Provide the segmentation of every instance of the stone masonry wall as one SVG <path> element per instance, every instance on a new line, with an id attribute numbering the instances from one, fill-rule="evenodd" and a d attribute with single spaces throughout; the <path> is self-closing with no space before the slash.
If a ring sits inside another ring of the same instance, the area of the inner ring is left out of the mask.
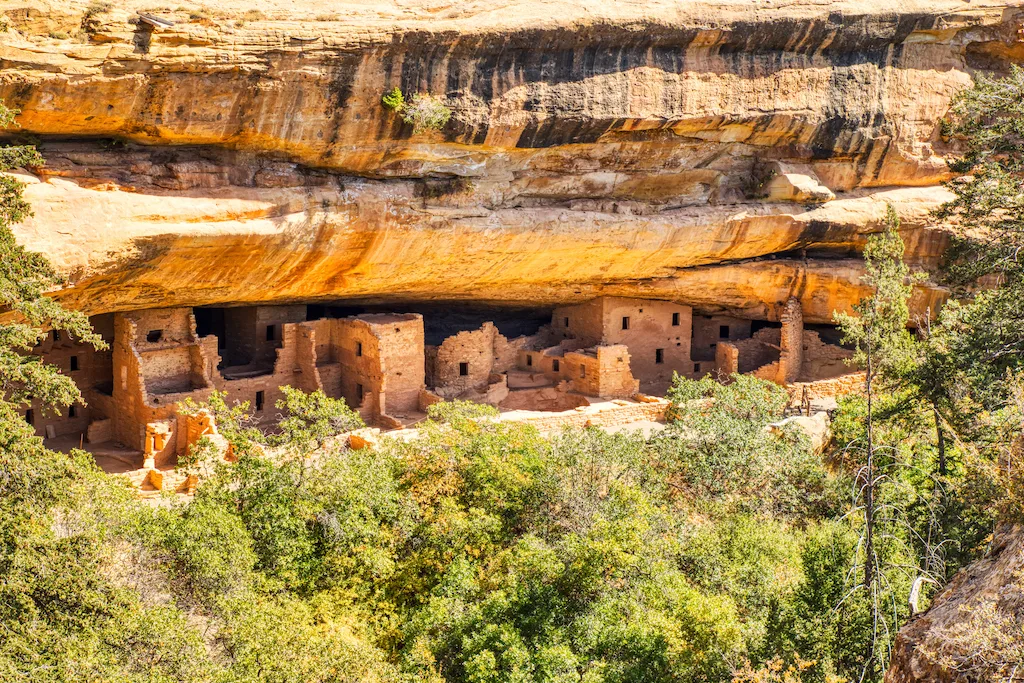
<path id="1" fill-rule="evenodd" d="M 776 382 L 784 385 L 793 383 L 799 378 L 803 365 L 804 346 L 803 335 L 803 318 L 800 301 L 795 298 L 789 298 L 780 316 L 781 323 L 779 371 Z"/>

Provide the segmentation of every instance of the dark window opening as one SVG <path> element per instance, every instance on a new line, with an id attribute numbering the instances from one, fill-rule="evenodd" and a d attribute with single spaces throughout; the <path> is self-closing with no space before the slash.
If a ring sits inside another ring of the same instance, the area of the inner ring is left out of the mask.
<path id="1" fill-rule="evenodd" d="M 361 342 L 357 342 L 356 345 L 356 356 L 360 358 L 363 354 L 363 346 Z"/>
<path id="2" fill-rule="evenodd" d="M 694 366 L 694 373 L 699 373 L 701 370 L 701 364 L 699 363 L 695 363 Z"/>
<path id="3" fill-rule="evenodd" d="M 60 331 L 54 329 L 53 334 L 53 338 L 54 342 L 58 342 L 61 341 L 61 335 Z"/>
<path id="4" fill-rule="evenodd" d="M 717 342 L 713 342 L 710 344 L 710 348 L 713 350 L 717 348 Z"/>
<path id="5" fill-rule="evenodd" d="M 469 376 L 469 362 L 459 362 L 459 372 L 460 376 Z"/>
<path id="6" fill-rule="evenodd" d="M 28 409 L 25 413 L 25 419 L 28 424 L 34 426 L 34 409 Z"/>
<path id="7" fill-rule="evenodd" d="M 677 311 L 672 314 L 672 326 L 679 326 L 680 324 L 680 315 Z"/>
<path id="8" fill-rule="evenodd" d="M 147 342 L 154 343 L 158 342 L 162 339 L 163 329 L 158 329 L 156 330 L 150 330 L 146 336 Z"/>
<path id="9" fill-rule="evenodd" d="M 357 383 L 356 387 L 357 399 L 361 405 L 364 395 L 364 389 L 362 384 Z"/>
<path id="10" fill-rule="evenodd" d="M 70 356 L 70 371 L 74 372 L 79 369 L 78 356 Z"/>
<path id="11" fill-rule="evenodd" d="M 533 364 L 533 360 L 531 355 L 527 355 L 526 358 L 526 365 L 528 366 L 532 366 Z"/>
<path id="12" fill-rule="evenodd" d="M 552 368 L 554 372 L 558 372 L 560 367 L 560 365 L 559 360 L 555 359 L 553 362 Z"/>
<path id="13" fill-rule="evenodd" d="M 68 418 L 75 418 L 77 415 L 77 411 L 76 406 L 73 405 L 69 407 L 68 412 Z"/>
<path id="14" fill-rule="evenodd" d="M 728 325 L 721 325 L 719 328 L 719 337 L 722 339 L 728 339 L 730 334 L 730 329 Z"/>
<path id="15" fill-rule="evenodd" d="M 264 405 L 264 391 L 257 391 L 255 398 L 255 408 L 257 412 L 263 411 Z"/>
<path id="16" fill-rule="evenodd" d="M 622 330 L 628 330 L 629 326 L 630 320 L 628 316 L 624 316 L 623 318 L 622 316 Z"/>
<path id="17" fill-rule="evenodd" d="M 655 349 L 655 364 L 662 364 L 664 361 L 664 349 Z"/>
<path id="18" fill-rule="evenodd" d="M 570 325 L 569 319 L 570 318 L 566 317 L 564 319 L 564 327 L 568 328 Z"/>
<path id="19" fill-rule="evenodd" d="M 276 325 L 268 325 L 266 328 L 266 341 L 276 341 Z"/>

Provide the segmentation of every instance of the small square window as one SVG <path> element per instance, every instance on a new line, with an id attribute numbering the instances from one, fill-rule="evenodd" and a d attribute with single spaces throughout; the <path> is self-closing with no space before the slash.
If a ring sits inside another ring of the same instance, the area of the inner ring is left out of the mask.
<path id="1" fill-rule="evenodd" d="M 730 334 L 730 329 L 728 325 L 721 325 L 719 328 L 719 337 L 722 339 L 728 339 Z"/>
<path id="2" fill-rule="evenodd" d="M 154 343 L 158 342 L 162 339 L 163 329 L 158 329 L 156 330 L 151 330 L 147 333 L 146 338 L 148 343 Z"/>
<path id="3" fill-rule="evenodd" d="M 552 364 L 552 368 L 554 372 L 558 372 L 560 368 L 560 363 L 558 359 L 554 359 Z"/>
<path id="4" fill-rule="evenodd" d="M 276 341 L 276 325 L 268 325 L 266 328 L 266 341 Z"/>
<path id="5" fill-rule="evenodd" d="M 264 391 L 257 391 L 255 397 L 255 410 L 258 412 L 263 411 L 264 407 L 265 396 Z"/>
<path id="6" fill-rule="evenodd" d="M 533 360 L 532 355 L 527 354 L 526 359 L 526 365 L 528 366 L 532 366 L 533 364 Z"/>
<path id="7" fill-rule="evenodd" d="M 701 369 L 701 364 L 699 363 L 695 363 L 694 366 L 694 373 L 700 373 Z"/>
<path id="8" fill-rule="evenodd" d="M 672 326 L 679 326 L 680 324 L 680 315 L 677 311 L 672 314 Z"/>
<path id="9" fill-rule="evenodd" d="M 718 343 L 714 342 L 710 344 L 710 348 L 713 350 L 717 348 L 717 344 Z"/>
<path id="10" fill-rule="evenodd" d="M 664 349 L 655 349 L 655 363 L 660 364 L 664 363 Z"/>
<path id="11" fill-rule="evenodd" d="M 469 362 L 459 362 L 459 376 L 469 376 Z"/>
<path id="12" fill-rule="evenodd" d="M 78 356 L 70 356 L 70 371 L 73 372 L 79 369 Z"/>
<path id="13" fill-rule="evenodd" d="M 356 356 L 360 358 L 363 354 L 363 346 L 361 342 L 357 342 L 356 345 Z"/>
<path id="14" fill-rule="evenodd" d="M 76 406 L 73 405 L 69 407 L 68 412 L 68 418 L 75 418 L 77 415 L 77 410 Z"/>
<path id="15" fill-rule="evenodd" d="M 624 316 L 623 318 L 622 316 L 622 324 L 621 329 L 623 330 L 627 330 L 629 329 L 630 319 L 628 316 Z"/>

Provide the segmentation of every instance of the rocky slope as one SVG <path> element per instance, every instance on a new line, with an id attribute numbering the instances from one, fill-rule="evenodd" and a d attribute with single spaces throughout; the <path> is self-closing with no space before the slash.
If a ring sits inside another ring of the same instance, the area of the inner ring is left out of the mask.
<path id="1" fill-rule="evenodd" d="M 163 8 L 136 0 L 107 5 L 67 0 L 2 0 L 7 33 L 0 34 L 0 98 L 22 110 L 21 131 L 41 143 L 48 165 L 26 175 L 37 216 L 16 229 L 20 241 L 53 257 L 72 279 L 65 299 L 90 312 L 191 304 L 328 300 L 474 300 L 549 305 L 607 294 L 673 299 L 710 311 L 726 308 L 769 319 L 791 294 L 802 299 L 808 321 L 823 321 L 861 296 L 859 249 L 892 203 L 903 217 L 909 260 L 923 269 L 935 265 L 944 237 L 929 225 L 928 210 L 945 198 L 946 155 L 938 124 L 952 95 L 979 69 L 1001 70 L 1024 55 L 1020 11 L 1010 3 L 989 0 L 875 1 L 534 2 L 448 4 L 434 1 L 315 3 L 309 0 L 216 3 L 216 10 L 189 3 Z M 381 95 L 394 86 L 443 98 L 454 114 L 443 130 L 418 134 L 380 104 Z M 138 20 L 138 9 L 175 20 L 170 29 L 156 29 Z M 942 298 L 941 289 L 922 287 L 915 302 L 920 311 Z"/>
<path id="2" fill-rule="evenodd" d="M 1020 658 L 1024 653 L 1021 641 L 1024 636 L 1024 528 L 1007 526 L 998 531 L 989 556 L 962 571 L 934 597 L 931 607 L 902 628 L 897 639 L 893 658 L 885 679 L 886 683 L 953 683 L 961 681 L 1012 681 L 1011 672 L 1024 665 Z"/>

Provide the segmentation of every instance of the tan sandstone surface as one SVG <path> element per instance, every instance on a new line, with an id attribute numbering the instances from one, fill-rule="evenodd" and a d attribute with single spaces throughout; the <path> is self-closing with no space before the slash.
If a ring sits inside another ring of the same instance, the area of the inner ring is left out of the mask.
<path id="1" fill-rule="evenodd" d="M 859 249 L 868 233 L 879 230 L 887 201 L 903 215 L 909 260 L 919 267 L 934 266 L 945 240 L 929 223 L 928 211 L 944 199 L 947 148 L 938 126 L 952 96 L 978 69 L 1001 69 L 1022 54 L 1020 11 L 1012 2 L 942 0 L 938 2 L 510 2 L 261 2 L 176 3 L 172 8 L 131 0 L 98 9 L 87 2 L 2 1 L 6 33 L 0 34 L 0 98 L 21 109 L 22 132 L 41 144 L 48 165 L 28 180 L 36 217 L 15 229 L 21 242 L 48 254 L 72 279 L 66 300 L 91 312 L 165 306 L 255 302 L 473 300 L 551 305 L 607 295 L 671 299 L 711 312 L 728 308 L 754 318 L 776 318 L 779 304 L 796 295 L 809 322 L 823 322 L 861 296 Z M 444 130 L 420 133 L 381 106 L 380 96 L 391 87 L 440 97 L 454 113 Z M 138 22 L 138 9 L 176 21 L 168 30 Z M 919 312 L 942 298 L 941 289 L 924 287 L 915 300 Z"/>

